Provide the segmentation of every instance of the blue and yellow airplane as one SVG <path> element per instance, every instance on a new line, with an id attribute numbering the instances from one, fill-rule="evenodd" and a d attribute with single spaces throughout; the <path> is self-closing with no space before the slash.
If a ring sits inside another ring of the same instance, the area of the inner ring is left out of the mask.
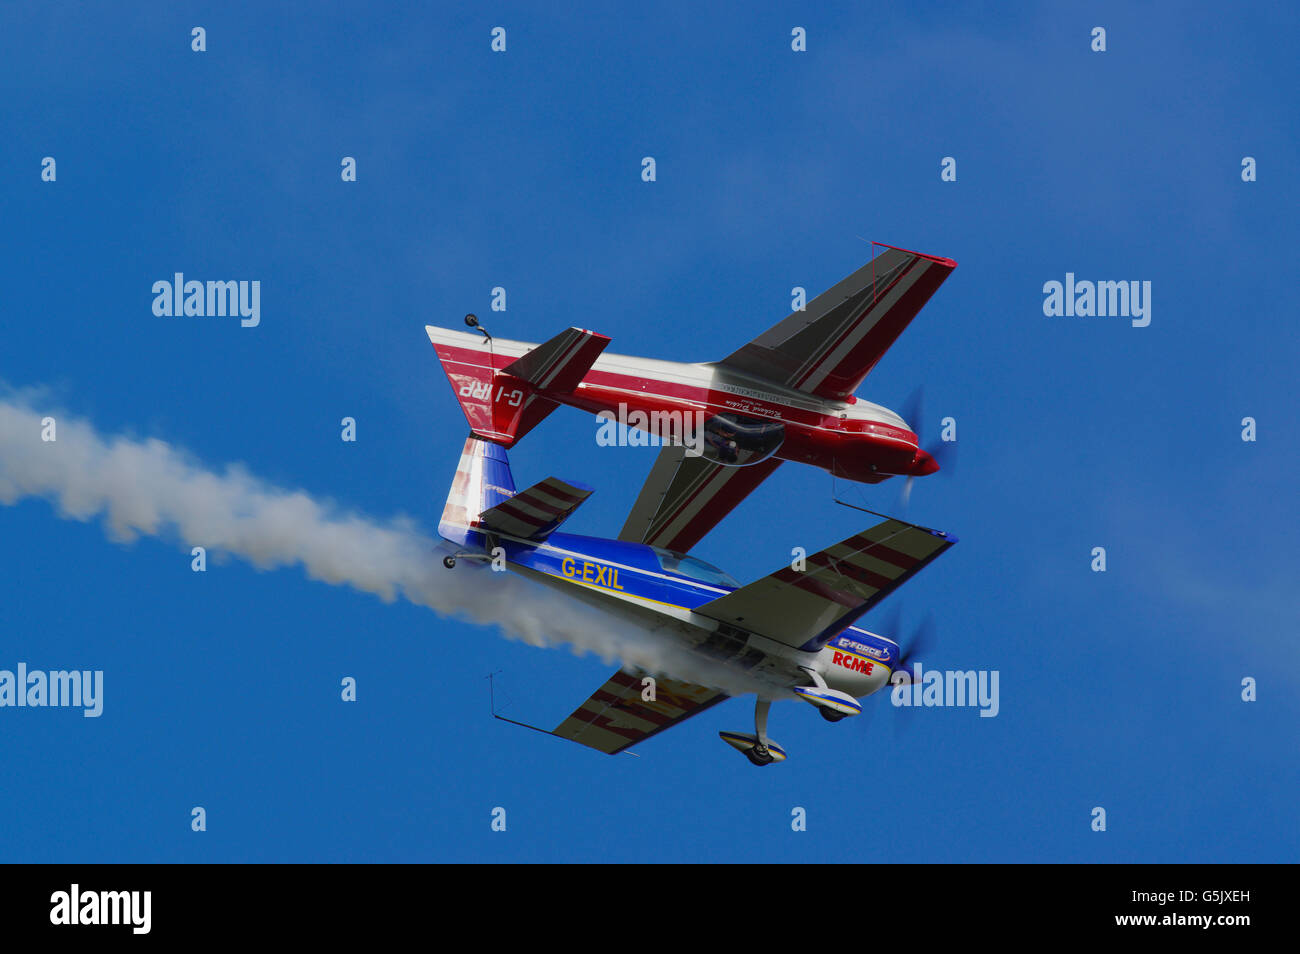
<path id="1" fill-rule="evenodd" d="M 945 533 L 890 519 L 744 587 L 718 568 L 690 555 L 642 543 L 560 533 L 557 529 L 593 491 L 581 484 L 552 477 L 516 493 L 505 448 L 471 436 L 466 442 L 439 526 L 439 534 L 457 548 L 443 563 L 451 570 L 459 559 L 491 562 L 598 607 L 629 624 L 654 626 L 653 638 L 670 641 L 705 664 L 725 667 L 727 690 L 674 678 L 673 672 L 644 674 L 624 666 L 550 734 L 614 755 L 736 694 L 738 684 L 757 696 L 754 733 L 720 732 L 721 738 L 759 766 L 786 759 L 786 751 L 767 735 L 767 717 L 772 701 L 795 698 L 813 705 L 832 723 L 861 712 L 860 700 L 888 684 L 892 671 L 905 665 L 897 643 L 851 624 L 957 541 Z"/>

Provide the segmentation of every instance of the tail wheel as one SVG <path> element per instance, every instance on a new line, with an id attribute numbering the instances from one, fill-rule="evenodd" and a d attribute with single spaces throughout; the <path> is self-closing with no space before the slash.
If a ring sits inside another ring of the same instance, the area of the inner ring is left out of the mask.
<path id="1" fill-rule="evenodd" d="M 456 560 L 454 556 L 447 556 L 443 558 L 443 565 L 448 569 L 453 569 L 456 565 Z"/>

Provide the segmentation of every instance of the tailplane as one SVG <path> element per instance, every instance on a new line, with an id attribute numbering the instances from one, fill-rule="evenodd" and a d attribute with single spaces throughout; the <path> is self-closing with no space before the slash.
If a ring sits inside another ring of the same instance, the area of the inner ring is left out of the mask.
<path id="1" fill-rule="evenodd" d="M 563 395 L 574 391 L 609 342 L 609 337 L 577 328 L 567 329 L 541 345 L 495 339 L 426 325 L 427 334 L 436 351 L 474 435 L 505 447 L 511 447 L 559 405 L 547 395 Z"/>

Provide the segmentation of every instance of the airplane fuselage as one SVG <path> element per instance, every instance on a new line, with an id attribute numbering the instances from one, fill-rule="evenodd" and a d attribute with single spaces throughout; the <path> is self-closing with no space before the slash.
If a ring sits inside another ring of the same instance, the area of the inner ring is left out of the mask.
<path id="1" fill-rule="evenodd" d="M 470 530 L 462 544 L 488 553 L 493 545 L 502 548 L 508 569 L 652 631 L 649 638 L 670 640 L 709 663 L 724 667 L 735 683 L 768 699 L 797 699 L 793 687 L 809 685 L 808 669 L 817 672 L 829 687 L 862 699 L 886 685 L 901 653 L 895 642 L 855 626 L 846 627 L 817 652 L 805 652 L 693 612 L 694 608 L 732 592 L 738 585 L 715 567 L 689 557 L 637 543 L 554 532 L 541 544 Z M 667 568 L 683 565 L 693 575 Z"/>
<path id="2" fill-rule="evenodd" d="M 925 467 L 918 458 L 919 440 L 899 415 L 882 406 L 853 397 L 843 402 L 825 400 L 713 365 L 664 362 L 613 354 L 600 356 L 572 394 L 549 395 L 553 400 L 594 413 L 611 412 L 625 419 L 640 411 L 632 425 L 654 433 L 657 413 L 699 414 L 706 423 L 728 415 L 761 431 L 765 422 L 780 423 L 780 442 L 770 456 L 820 467 L 840 477 L 863 482 L 878 482 L 893 474 L 909 474 Z M 709 447 L 705 453 L 710 457 L 718 448 Z"/>
<path id="3" fill-rule="evenodd" d="M 440 355 L 455 388 L 486 380 L 495 382 L 489 397 L 506 416 L 528 392 L 595 414 L 611 414 L 622 423 L 661 438 L 672 438 L 669 419 L 699 421 L 705 428 L 703 454 L 716 462 L 738 466 L 756 463 L 769 457 L 810 464 L 849 480 L 874 483 L 893 475 L 931 474 L 937 467 L 902 417 L 884 407 L 851 396 L 845 401 L 829 400 L 746 375 L 722 365 L 681 363 L 602 353 L 576 387 L 568 391 L 549 391 L 498 373 L 536 345 L 496 339 L 489 346 L 481 336 L 438 328 Z"/>

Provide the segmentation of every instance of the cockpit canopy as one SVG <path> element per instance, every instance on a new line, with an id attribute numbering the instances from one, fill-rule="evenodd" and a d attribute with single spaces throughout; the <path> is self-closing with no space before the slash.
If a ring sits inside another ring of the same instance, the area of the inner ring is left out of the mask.
<path id="1" fill-rule="evenodd" d="M 657 547 L 652 547 L 662 569 L 666 572 L 699 582 L 736 588 L 740 586 L 739 582 L 721 569 L 695 557 Z"/>
<path id="2" fill-rule="evenodd" d="M 784 441 L 784 424 L 780 421 L 728 413 L 711 416 L 704 424 L 703 456 L 714 462 L 730 466 L 745 466 L 760 463 L 773 455 Z"/>

